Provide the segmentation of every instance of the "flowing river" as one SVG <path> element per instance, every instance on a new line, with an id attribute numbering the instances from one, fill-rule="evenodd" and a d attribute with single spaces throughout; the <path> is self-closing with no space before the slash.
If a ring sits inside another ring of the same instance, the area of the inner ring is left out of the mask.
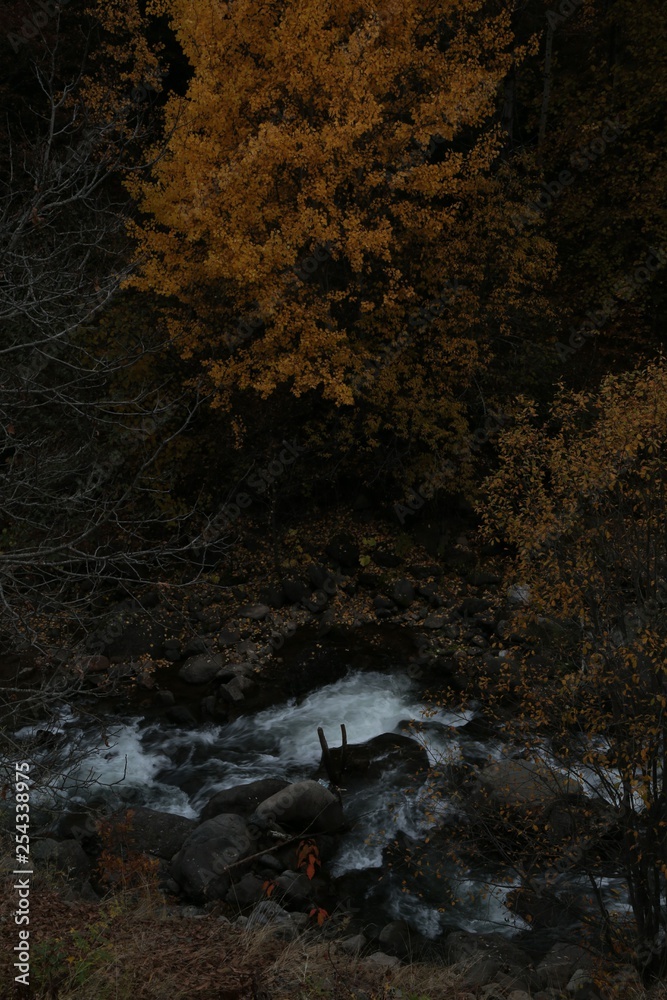
<path id="1" fill-rule="evenodd" d="M 450 762 L 498 760 L 513 751 L 499 739 L 478 739 L 469 725 L 476 711 L 435 711 L 426 704 L 416 683 L 404 673 L 357 670 L 351 664 L 346 675 L 305 695 L 224 724 L 168 725 L 163 719 L 137 714 L 120 714 L 106 723 L 106 746 L 101 745 L 99 723 L 87 722 L 69 706 L 63 706 L 52 726 L 60 735 L 59 754 L 64 771 L 76 757 L 77 763 L 60 785 L 68 806 L 77 807 L 102 799 L 115 807 L 140 805 L 195 819 L 215 792 L 260 778 L 282 778 L 293 781 L 316 777 L 321 753 L 317 732 L 320 725 L 336 745 L 341 722 L 345 724 L 350 744 L 359 744 L 381 734 L 403 732 L 420 740 L 428 752 L 431 784 L 434 771 Z M 456 899 L 453 907 L 435 880 L 423 879 L 418 891 L 405 892 L 404 876 L 385 867 L 386 850 L 393 843 L 420 843 L 445 824 L 456 808 L 446 797 L 436 798 L 429 792 L 429 781 L 415 777 L 394 761 L 372 781 L 351 781 L 342 798 L 351 830 L 343 834 L 336 854 L 326 868 L 338 880 L 347 875 L 358 903 L 381 920 L 405 918 L 428 939 L 454 927 L 479 932 L 498 931 L 511 937 L 531 928 L 504 904 L 505 897 L 518 882 L 510 872 L 477 870 L 462 873 L 442 858 L 448 888 Z M 600 888 L 614 908 L 626 907 L 616 879 L 601 879 Z M 16 735 L 30 736 L 30 727 Z"/>

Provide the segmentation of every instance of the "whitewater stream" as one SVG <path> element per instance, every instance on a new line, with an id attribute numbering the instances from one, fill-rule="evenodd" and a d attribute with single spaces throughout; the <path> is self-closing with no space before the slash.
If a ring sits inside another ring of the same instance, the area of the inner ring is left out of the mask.
<path id="1" fill-rule="evenodd" d="M 321 754 L 317 731 L 321 725 L 334 746 L 339 744 L 340 723 L 345 723 L 350 744 L 357 744 L 384 733 L 401 732 L 417 737 L 425 746 L 432 769 L 463 759 L 498 760 L 510 751 L 506 743 L 489 739 L 479 742 L 462 730 L 475 714 L 473 710 L 461 712 L 428 709 L 415 683 L 405 674 L 350 670 L 347 676 L 312 692 L 298 702 L 294 699 L 224 724 L 208 723 L 180 727 L 139 715 L 120 715 L 107 722 L 106 743 L 101 745 L 99 724 L 86 723 L 68 706 L 62 706 L 53 727 L 60 734 L 63 765 L 77 756 L 78 764 L 61 783 L 61 793 L 72 808 L 101 797 L 114 806 L 143 806 L 195 819 L 215 792 L 257 779 L 275 777 L 293 781 L 315 777 Z M 452 926 L 476 932 L 498 931 L 511 937 L 531 927 L 504 905 L 504 897 L 518 882 L 502 871 L 457 872 L 451 863 L 446 878 L 456 897 L 456 906 L 445 900 L 438 884 L 429 879 L 426 889 L 405 893 L 401 875 L 382 869 L 384 852 L 395 839 L 420 842 L 446 823 L 455 807 L 444 797 L 436 799 L 403 768 L 393 764 L 375 781 L 351 782 L 343 797 L 346 817 L 353 824 L 327 868 L 335 879 L 353 872 L 357 893 L 372 901 L 374 912 L 387 919 L 405 918 L 426 937 L 433 939 Z M 602 880 L 601 888 L 610 894 L 619 887 L 611 880 Z M 423 720 L 428 713 L 422 737 L 409 724 Z M 31 735 L 28 727 L 16 736 Z"/>

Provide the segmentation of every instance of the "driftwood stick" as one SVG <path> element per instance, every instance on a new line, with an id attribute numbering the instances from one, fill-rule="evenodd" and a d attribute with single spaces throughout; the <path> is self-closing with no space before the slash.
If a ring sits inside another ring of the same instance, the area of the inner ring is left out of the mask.
<path id="1" fill-rule="evenodd" d="M 318 727 L 317 731 L 322 750 L 323 762 L 329 780 L 332 785 L 337 786 L 338 782 L 336 774 L 333 765 L 329 748 L 322 727 Z"/>
<path id="2" fill-rule="evenodd" d="M 347 746 L 347 736 L 345 724 L 341 724 L 342 743 L 341 748 L 341 755 L 339 772 L 341 777 L 345 770 Z"/>

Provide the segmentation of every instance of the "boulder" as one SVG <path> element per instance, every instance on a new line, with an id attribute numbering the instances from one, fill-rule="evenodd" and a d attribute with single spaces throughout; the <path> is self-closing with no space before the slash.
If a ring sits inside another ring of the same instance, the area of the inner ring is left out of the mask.
<path id="1" fill-rule="evenodd" d="M 202 654 L 189 657 L 179 670 L 179 678 L 187 683 L 196 684 L 203 684 L 212 680 L 221 669 L 223 665 L 222 654 Z"/>
<path id="2" fill-rule="evenodd" d="M 382 952 L 402 958 L 411 956 L 413 949 L 413 940 L 416 936 L 409 924 L 404 920 L 394 920 L 384 926 L 379 935 L 378 942 Z"/>
<path id="3" fill-rule="evenodd" d="M 414 739 L 399 733 L 385 733 L 358 744 L 348 744 L 343 755 L 343 749 L 339 747 L 330 748 L 331 761 L 336 772 L 343 766 L 342 775 L 358 774 L 372 779 L 381 776 L 385 770 L 398 764 L 413 769 L 426 769 L 428 765 L 428 756 L 424 747 Z M 323 760 L 318 770 L 324 774 Z"/>
<path id="4" fill-rule="evenodd" d="M 198 826 L 188 838 L 173 860 L 170 873 L 186 895 L 194 901 L 202 903 L 209 900 L 225 898 L 231 886 L 232 878 L 229 866 L 234 865 L 255 852 L 256 843 L 243 817 L 228 813 L 210 819 Z M 234 876 L 242 875 L 242 869 L 240 865 L 234 869 Z"/>
<path id="5" fill-rule="evenodd" d="M 219 791 L 210 799 L 202 811 L 200 821 L 202 823 L 222 813 L 233 813 L 247 818 L 256 810 L 259 804 L 287 787 L 289 782 L 279 779 L 260 779 Z"/>
<path id="6" fill-rule="evenodd" d="M 170 861 L 181 848 L 186 840 L 197 827 L 196 821 L 176 814 L 164 812 L 143 807 L 134 807 L 131 811 L 129 836 L 139 851 Z M 110 820 L 125 821 L 126 811 L 122 810 L 112 816 Z"/>
<path id="7" fill-rule="evenodd" d="M 69 878 L 87 879 L 91 869 L 91 864 L 89 859 L 78 840 L 74 839 L 59 841 L 49 838 L 38 840 L 31 844 L 31 858 L 38 862 L 43 862 L 59 871 L 66 873 Z"/>
<path id="8" fill-rule="evenodd" d="M 165 716 L 168 721 L 174 724 L 189 728 L 196 726 L 196 720 L 192 712 L 186 706 L 180 705 L 174 705 L 165 711 Z"/>
<path id="9" fill-rule="evenodd" d="M 452 964 L 460 964 L 466 967 L 465 984 L 470 987 L 481 987 L 509 976 L 512 981 L 525 979 L 531 966 L 530 957 L 524 950 L 499 934 L 477 934 L 465 931 L 453 931 L 447 937 L 445 943 L 445 954 L 448 962 Z"/>
<path id="10" fill-rule="evenodd" d="M 589 970 L 593 968 L 596 959 L 589 949 L 579 945 L 562 942 L 556 942 L 538 965 L 536 971 L 540 987 L 545 988 L 565 989 L 577 969 Z"/>
<path id="11" fill-rule="evenodd" d="M 217 691 L 216 698 L 216 702 L 221 702 L 224 704 L 235 704 L 242 703 L 248 694 L 252 692 L 257 686 L 254 680 L 240 673 L 226 683 L 221 684 Z"/>
<path id="12" fill-rule="evenodd" d="M 247 873 L 238 882 L 233 883 L 226 896 L 225 901 L 240 910 L 244 910 L 265 899 L 264 880 L 258 876 L 252 873 Z"/>
<path id="13" fill-rule="evenodd" d="M 470 806 L 474 809 L 486 803 L 499 810 L 510 808 L 524 811 L 545 808 L 564 796 L 575 794 L 582 794 L 583 790 L 577 781 L 550 768 L 546 764 L 524 760 L 506 759 L 487 767 L 480 773 L 470 799 Z"/>
<path id="14" fill-rule="evenodd" d="M 292 784 L 261 802 L 252 818 L 263 828 L 275 824 L 297 833 L 334 832 L 342 827 L 344 821 L 342 805 L 334 794 L 317 781 L 307 780 Z"/>

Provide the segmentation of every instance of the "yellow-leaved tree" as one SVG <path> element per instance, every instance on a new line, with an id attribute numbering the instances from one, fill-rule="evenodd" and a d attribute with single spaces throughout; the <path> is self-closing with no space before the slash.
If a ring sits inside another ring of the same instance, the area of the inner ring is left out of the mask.
<path id="1" fill-rule="evenodd" d="M 634 953 L 643 968 L 664 974 L 667 963 L 665 932 L 667 921 L 667 375 L 667 365 L 661 357 L 640 370 L 605 377 L 596 393 L 559 393 L 548 421 L 540 422 L 529 403 L 500 437 L 500 468 L 488 478 L 482 512 L 487 536 L 509 542 L 516 554 L 508 579 L 524 588 L 510 628 L 530 638 L 526 657 L 508 657 L 505 689 L 518 699 L 511 726 L 540 753 L 549 745 L 593 797 L 613 805 L 620 836 L 615 857 L 607 859 L 607 873 L 624 878 L 633 918 Z M 618 914 L 608 913 L 608 939 L 619 948 L 629 928 L 617 926 Z M 579 828 L 578 835 L 585 838 L 590 831 Z"/>
<path id="2" fill-rule="evenodd" d="M 151 177 L 128 181 L 142 213 L 134 228 L 142 263 L 133 285 L 163 298 L 165 321 L 184 359 L 199 359 L 239 442 L 266 400 L 279 419 L 280 399 L 299 400 L 301 422 L 308 420 L 310 440 L 322 454 L 396 446 L 396 464 L 435 456 L 466 437 L 468 403 L 492 357 L 538 341 L 548 307 L 540 290 L 555 270 L 553 248 L 543 236 L 518 234 L 511 222 L 523 195 L 499 156 L 505 142 L 499 108 L 504 78 L 529 49 L 515 45 L 508 6 L 472 0 L 382 0 L 365 4 L 303 0 L 186 3 L 182 0 L 152 0 L 151 12 L 167 16 L 193 71 L 183 103 L 175 97 L 165 108 L 165 129 L 173 130 L 168 153 L 155 164 Z"/>

